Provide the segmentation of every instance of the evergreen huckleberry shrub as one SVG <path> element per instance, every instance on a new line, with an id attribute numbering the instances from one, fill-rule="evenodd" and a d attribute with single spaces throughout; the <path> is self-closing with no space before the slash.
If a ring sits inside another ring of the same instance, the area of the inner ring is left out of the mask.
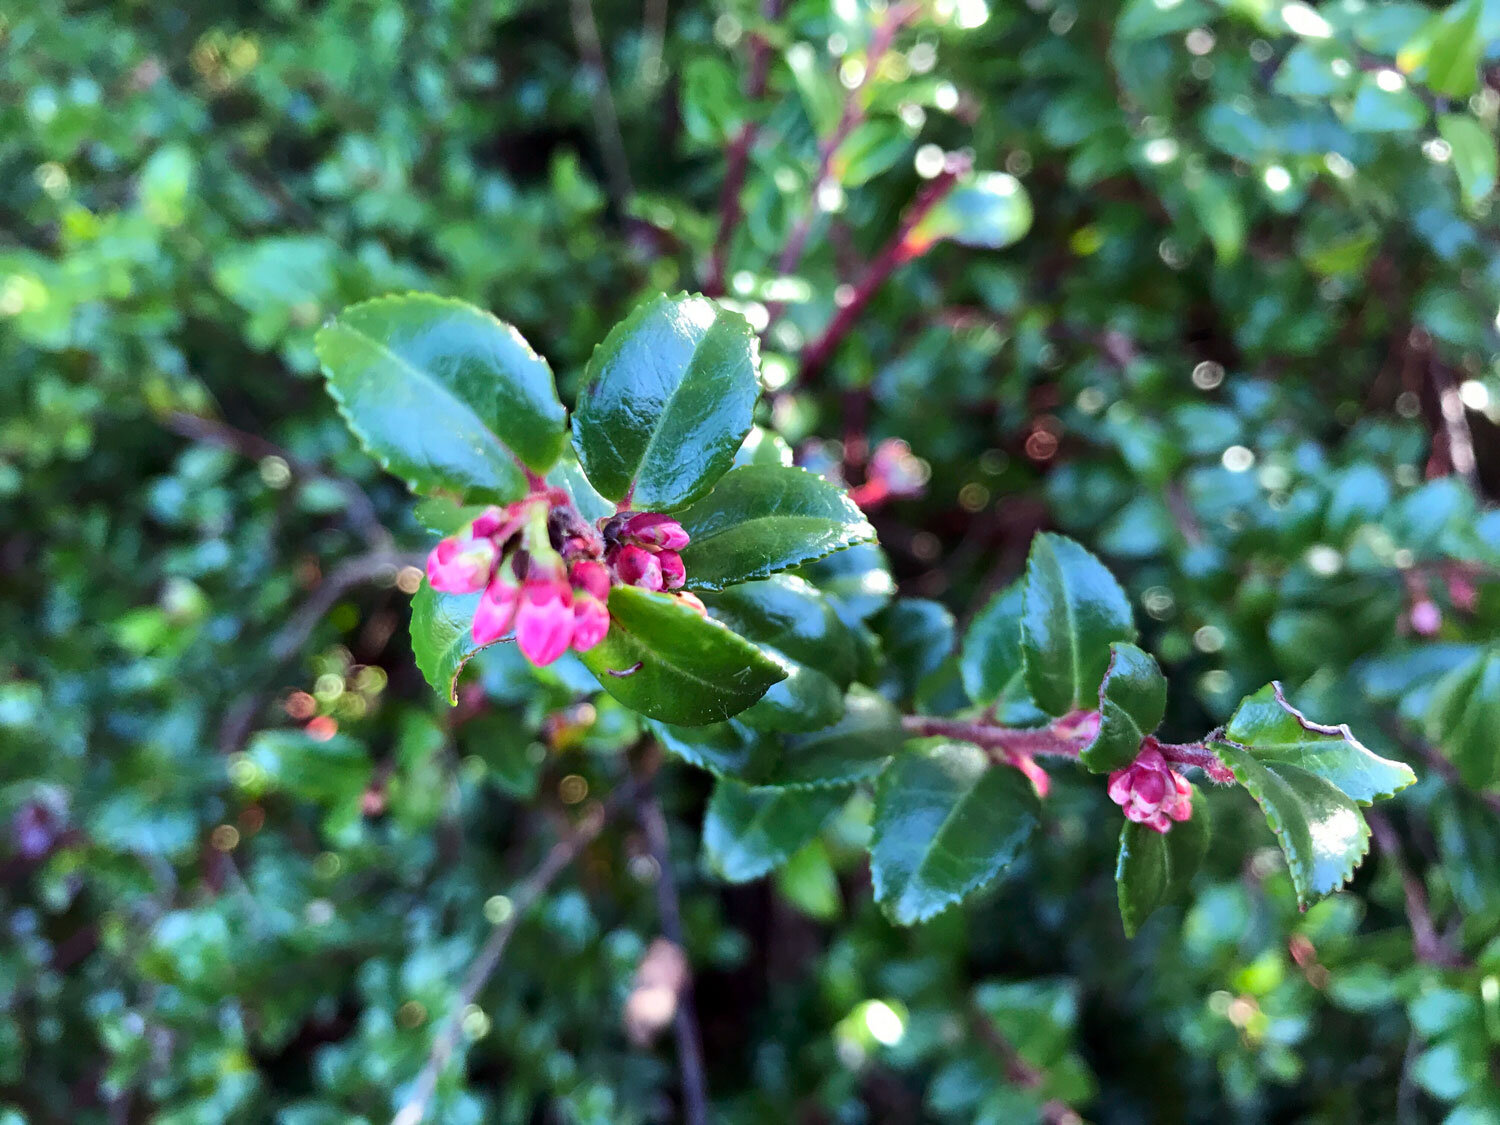
<path id="1" fill-rule="evenodd" d="M 1498 1124 L 1500 1019 L 1500 268 L 1500 28 L 1493 3 L 761 0 L 665 3 L 313 0 L 234 5 L 17 3 L 0 5 L 0 652 L 0 1125 L 761 1122 Z"/>

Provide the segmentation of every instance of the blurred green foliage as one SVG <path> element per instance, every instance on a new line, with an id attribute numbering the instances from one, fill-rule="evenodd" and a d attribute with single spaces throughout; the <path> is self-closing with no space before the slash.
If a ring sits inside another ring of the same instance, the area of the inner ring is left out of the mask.
<path id="1" fill-rule="evenodd" d="M 1369 745 L 1424 777 L 1389 807 L 1355 887 L 1300 914 L 1282 859 L 1249 801 L 1211 793 L 1216 843 L 1185 907 L 1158 913 L 1127 943 L 1114 916 L 1115 808 L 1082 772 L 1057 771 L 1041 834 L 993 892 L 908 931 L 873 908 L 863 856 L 872 798 L 858 790 L 790 849 L 723 834 L 738 811 L 699 774 L 668 763 L 661 777 L 716 1111 L 722 1121 L 1145 1121 L 1500 1122 L 1499 656 L 1500 552 L 1495 189 L 1500 5 L 1196 0 L 1012 4 L 943 0 L 909 10 L 872 72 L 865 65 L 893 10 L 852 0 L 686 6 L 456 0 L 74 5 L 18 0 L 0 18 L 0 765 L 0 1122 L 386 1121 L 404 1103 L 481 943 L 558 830 L 622 780 L 640 725 L 571 661 L 537 672 L 504 645 L 477 659 L 474 686 L 452 714 L 420 681 L 404 636 L 412 562 L 429 543 L 404 492 L 355 447 L 317 383 L 312 331 L 347 302 L 409 288 L 466 298 L 513 322 L 552 363 L 569 403 L 592 345 L 643 295 L 714 285 L 767 332 L 765 417 L 806 463 L 862 470 L 864 442 L 900 437 L 931 467 L 924 497 L 894 500 L 874 516 L 903 600 L 886 608 L 881 569 L 842 562 L 847 604 L 875 620 L 893 701 L 937 711 L 962 687 L 953 628 L 1019 572 L 1034 529 L 1061 527 L 1111 561 L 1175 690 L 1165 731 L 1196 736 L 1274 675 L 1311 714 L 1348 721 Z M 661 874 L 634 822 L 621 817 L 525 919 L 437 1084 L 435 1120 L 628 1123 L 673 1120 L 677 1085 L 671 1040 L 633 1049 L 619 1018 L 658 922 L 652 884 Z M 949 150 L 1022 182 L 1036 212 L 1030 234 L 1006 251 L 946 242 L 893 273 L 814 380 L 796 367 Z"/>

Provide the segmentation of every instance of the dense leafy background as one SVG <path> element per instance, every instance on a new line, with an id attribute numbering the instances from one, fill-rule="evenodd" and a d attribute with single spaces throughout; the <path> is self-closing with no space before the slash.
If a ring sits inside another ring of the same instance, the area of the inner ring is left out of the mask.
<path id="1" fill-rule="evenodd" d="M 1061 528 L 1101 554 L 1125 582 L 1141 639 L 1174 685 L 1163 734 L 1196 738 L 1273 676 L 1315 717 L 1341 721 L 1424 778 L 1374 821 L 1377 851 L 1348 892 L 1301 913 L 1281 856 L 1249 800 L 1203 788 L 1216 839 L 1185 906 L 1155 914 L 1128 943 L 1114 915 L 1117 814 L 1091 774 L 1059 769 L 1031 844 L 995 889 L 908 930 L 876 909 L 863 856 L 878 785 L 786 808 L 669 760 L 659 773 L 716 1108 L 725 1121 L 1013 1121 L 1078 1113 L 1102 1121 L 1500 1122 L 1500 819 L 1500 655 L 1500 521 L 1487 506 L 1500 481 L 1495 184 L 1500 8 L 1473 0 L 1442 9 L 1404 3 L 947 4 L 915 10 L 872 75 L 860 60 L 891 13 L 852 2 L 706 6 L 487 1 L 69 5 L 22 0 L 0 15 L 0 817 L 0 1121 L 380 1122 L 401 1105 L 507 892 L 585 804 L 620 785 L 641 725 L 572 662 L 534 673 L 505 645 L 484 654 L 456 711 L 424 686 L 405 640 L 413 562 L 429 542 L 406 491 L 357 448 L 316 379 L 313 330 L 349 302 L 411 288 L 471 300 L 517 326 L 552 366 L 571 406 L 594 346 L 643 297 L 714 286 L 762 325 L 769 423 L 813 466 L 862 474 L 862 438 L 902 437 L 932 468 L 925 495 L 872 513 L 904 600 L 844 569 L 849 598 L 883 638 L 883 692 L 902 708 L 941 710 L 961 685 L 1006 703 L 995 665 L 952 657 L 955 630 L 1019 573 L 1036 529 Z M 636 1049 L 621 1028 L 638 963 L 660 928 L 647 835 L 619 816 L 520 928 L 433 1102 L 443 1121 L 670 1121 L 678 1092 L 671 1036 Z M 1030 233 L 1003 179 L 981 178 L 911 232 L 927 253 L 895 270 L 823 364 L 797 367 L 947 151 L 969 148 L 980 171 L 1015 175 L 1032 201 Z M 959 789 L 973 780 L 963 750 L 938 747 L 901 765 Z M 741 150 L 744 215 L 717 256 L 722 186 Z M 967 800 L 1025 802 L 997 772 Z M 1442 618 L 1431 637 L 1412 629 L 1413 607 L 1430 600 Z M 821 138 L 849 133 L 817 184 Z"/>

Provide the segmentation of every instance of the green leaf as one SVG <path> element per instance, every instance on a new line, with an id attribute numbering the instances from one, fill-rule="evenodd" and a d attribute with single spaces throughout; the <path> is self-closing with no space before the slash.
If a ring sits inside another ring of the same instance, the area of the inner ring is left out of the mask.
<path id="1" fill-rule="evenodd" d="M 767 576 L 808 563 L 855 544 L 874 541 L 875 533 L 859 508 L 841 489 L 805 469 L 777 466 L 746 466 L 729 470 L 708 495 L 677 515 L 692 541 L 681 552 L 689 588 L 712 591 Z"/>
<path id="2" fill-rule="evenodd" d="M 824 823 L 848 798 L 849 788 L 810 790 L 776 789 L 752 789 L 728 779 L 719 779 L 709 803 L 703 827 L 703 847 L 710 866 L 731 883 L 755 880 L 781 864 L 816 836 Z"/>
<path id="3" fill-rule="evenodd" d="M 1093 703 L 1111 658 L 1109 644 L 1115 640 L 1133 641 L 1136 635 L 1128 600 L 1113 576 L 1098 560 L 1074 540 L 1044 532 L 1033 541 L 1025 575 L 1021 641 L 1027 687 L 1035 703 L 1049 715 L 1062 715 Z"/>
<path id="4" fill-rule="evenodd" d="M 858 545 L 835 553 L 799 569 L 798 573 L 824 594 L 846 622 L 858 622 L 868 619 L 891 601 L 895 591 L 895 583 L 881 547 L 872 542 Z"/>
<path id="5" fill-rule="evenodd" d="M 761 651 L 781 667 L 786 674 L 784 679 L 770 687 L 764 696 L 740 715 L 741 721 L 759 730 L 790 732 L 814 730 L 834 723 L 842 712 L 843 692 L 838 684 L 818 669 L 791 659 L 771 646 L 761 645 Z"/>
<path id="6" fill-rule="evenodd" d="M 964 687 L 970 699 L 977 705 L 987 707 L 995 703 L 1023 665 L 1021 646 L 1021 618 L 1023 610 L 1023 583 L 1019 580 L 994 595 L 972 622 L 966 632 L 960 652 L 959 665 Z"/>
<path id="7" fill-rule="evenodd" d="M 975 174 L 972 180 L 959 184 L 924 216 L 907 236 L 907 245 L 917 251 L 924 250 L 933 243 L 945 239 L 976 248 L 1000 249 L 1017 241 L 1030 229 L 1033 213 L 1029 198 L 1017 179 L 1007 173 L 986 172 Z"/>
<path id="8" fill-rule="evenodd" d="M 1143 739 L 1155 730 L 1166 712 L 1167 684 L 1154 658 L 1133 644 L 1117 643 L 1110 646 L 1110 661 L 1099 691 L 1100 724 L 1094 739 L 1081 751 L 1080 760 L 1093 773 L 1106 773 L 1127 767 L 1139 753 Z"/>
<path id="9" fill-rule="evenodd" d="M 1038 822 L 1038 801 L 1030 784 L 1014 769 L 994 767 L 979 748 L 964 744 L 943 743 L 897 757 L 878 782 L 870 850 L 875 900 L 895 922 L 907 925 L 926 920 L 991 882 L 1013 859 Z"/>
<path id="10" fill-rule="evenodd" d="M 1174 823 L 1166 834 L 1126 820 L 1121 833 L 1116 872 L 1118 904 L 1126 937 L 1133 938 L 1147 917 L 1157 908 L 1184 896 L 1205 855 L 1210 834 L 1209 815 L 1203 794 L 1195 789 L 1192 798 L 1192 815 L 1188 820 Z"/>
<path id="11" fill-rule="evenodd" d="M 673 596 L 617 585 L 609 595 L 610 630 L 603 642 L 579 656 L 607 692 L 627 706 L 651 718 L 686 725 L 710 724 L 741 712 L 761 698 L 770 686 L 784 678 L 785 672 L 750 643 L 716 621 L 705 618 Z"/>
<path id="12" fill-rule="evenodd" d="M 1475 789 L 1488 788 L 1500 780 L 1500 745 L 1496 733 L 1500 728 L 1500 649 L 1491 647 L 1444 675 L 1432 689 L 1424 719 L 1426 735 L 1458 769 L 1465 783 Z"/>
<path id="13" fill-rule="evenodd" d="M 1227 178 L 1208 173 L 1203 173 L 1185 180 L 1184 184 L 1198 220 L 1213 245 L 1217 261 L 1222 264 L 1230 264 L 1237 260 L 1243 248 L 1246 234 L 1246 221 L 1244 211 Z"/>
<path id="14" fill-rule="evenodd" d="M 1480 30 L 1481 6 L 1479 0 L 1467 0 L 1434 15 L 1415 38 L 1398 52 L 1397 65 L 1407 73 L 1419 66 L 1425 67 L 1425 83 L 1433 92 L 1453 98 L 1466 98 L 1477 90 L 1479 83 L 1479 67 L 1485 51 L 1485 42 Z"/>
<path id="15" fill-rule="evenodd" d="M 431 687 L 445 697 L 451 705 L 457 703 L 456 682 L 465 664 L 482 648 L 473 641 L 471 627 L 481 594 L 457 595 L 436 592 L 424 581 L 412 599 L 410 629 L 414 657 L 419 668 Z"/>
<path id="16" fill-rule="evenodd" d="M 1224 742 L 1209 742 L 1209 746 L 1259 804 L 1284 853 L 1300 905 L 1304 910 L 1315 900 L 1339 890 L 1350 877 L 1367 850 L 1370 832 L 1356 804 L 1330 781 L 1288 761 L 1272 758 L 1262 762 L 1248 749 Z"/>
<path id="17" fill-rule="evenodd" d="M 719 592 L 705 592 L 702 599 L 712 616 L 752 642 L 775 648 L 790 659 L 818 668 L 844 687 L 854 678 L 858 666 L 853 636 L 834 611 L 828 599 L 806 580 L 785 573 L 765 580 L 740 584 Z"/>
<path id="18" fill-rule="evenodd" d="M 1451 159 L 1460 187 L 1465 204 L 1471 208 L 1489 196 L 1495 189 L 1500 167 L 1496 138 L 1473 118 L 1464 114 L 1446 114 L 1439 117 L 1437 123 L 1440 135 L 1450 146 L 1452 153 Z"/>
<path id="19" fill-rule="evenodd" d="M 352 430 L 386 469 L 404 479 L 415 492 L 449 492 L 471 501 L 512 501 L 527 492 L 526 468 L 545 473 L 565 447 L 565 413 L 556 393 L 552 372 L 514 328 L 465 303 L 429 295 L 383 297 L 348 307 L 316 334 L 315 349 L 326 374 L 329 391 Z"/>
<path id="20" fill-rule="evenodd" d="M 1188 30 L 1211 21 L 1218 13 L 1203 0 L 1181 0 L 1165 3 L 1160 0 L 1128 0 L 1115 24 L 1115 36 L 1121 40 L 1143 40 Z"/>
<path id="21" fill-rule="evenodd" d="M 1354 132 L 1377 133 L 1404 132 L 1418 129 L 1426 122 L 1428 114 L 1427 105 L 1405 85 L 1389 91 L 1381 87 L 1375 75 L 1367 74 L 1361 81 L 1346 121 L 1347 127 Z"/>
<path id="22" fill-rule="evenodd" d="M 838 721 L 819 730 L 782 736 L 782 752 L 776 765 L 759 776 L 746 778 L 756 785 L 778 787 L 825 787 L 870 779 L 879 774 L 898 751 L 904 738 L 899 714 L 885 698 L 857 684 L 845 696 L 843 715 Z"/>
<path id="23" fill-rule="evenodd" d="M 708 771 L 719 777 L 747 779 L 770 775 L 780 754 L 774 736 L 751 728 L 738 720 L 732 720 L 700 726 L 681 727 L 666 723 L 655 723 L 652 728 L 665 748 L 689 764 Z"/>
<path id="24" fill-rule="evenodd" d="M 746 320 L 703 296 L 662 296 L 639 306 L 609 333 L 591 356 L 574 420 L 574 443 L 586 475 L 600 495 L 639 510 L 675 511 L 707 492 L 729 468 L 752 423 L 753 407 L 759 392 L 757 338 Z"/>
<path id="25" fill-rule="evenodd" d="M 1332 726 L 1311 722 L 1285 699 L 1280 683 L 1272 682 L 1242 701 L 1224 732 L 1224 740 L 1250 752 L 1260 761 L 1289 763 L 1329 781 L 1351 799 L 1365 805 L 1388 798 L 1416 781 L 1414 773 L 1404 764 L 1383 758 L 1366 749 L 1345 725 Z"/>

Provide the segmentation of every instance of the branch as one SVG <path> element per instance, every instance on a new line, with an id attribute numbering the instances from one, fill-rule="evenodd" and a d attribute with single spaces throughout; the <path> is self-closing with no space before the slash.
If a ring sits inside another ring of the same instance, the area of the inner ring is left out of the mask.
<path id="1" fill-rule="evenodd" d="M 984 1013 L 976 1008 L 973 1012 L 970 1021 L 979 1039 L 1000 1062 L 1008 1081 L 1021 1088 L 1030 1091 L 1038 1091 L 1046 1082 L 1046 1074 L 1029 1063 Z M 1047 1125 L 1083 1125 L 1083 1119 L 1075 1110 L 1060 1099 L 1054 1098 L 1048 1100 L 1039 1107 L 1041 1118 Z"/>
<path id="2" fill-rule="evenodd" d="M 1402 884 L 1407 917 L 1413 937 L 1413 951 L 1418 960 L 1449 968 L 1466 968 L 1469 963 L 1459 952 L 1450 948 L 1437 932 L 1423 885 L 1405 864 L 1399 837 L 1383 812 L 1370 809 L 1364 813 L 1376 844 L 1398 873 Z"/>
<path id="3" fill-rule="evenodd" d="M 340 597 L 356 586 L 378 578 L 396 574 L 406 566 L 422 566 L 423 556 L 418 553 L 402 553 L 383 548 L 345 560 L 320 582 L 268 643 L 271 664 L 265 671 L 270 676 L 294 657 L 307 642 L 313 630 Z M 239 749 L 247 737 L 263 702 L 264 690 L 253 689 L 241 695 L 230 708 L 220 726 L 219 748 L 226 753 Z"/>
<path id="4" fill-rule="evenodd" d="M 706 295 L 714 297 L 724 295 L 729 245 L 743 216 L 741 196 L 749 164 L 749 157 L 761 128 L 760 121 L 746 120 L 726 151 L 726 168 L 720 203 L 720 221 L 703 289 Z M 765 37 L 756 31 L 749 36 L 750 60 L 744 89 L 748 101 L 757 102 L 763 97 L 767 87 L 772 51 Z M 766 23 L 773 23 L 780 14 L 782 0 L 763 0 L 761 14 Z"/>
<path id="5" fill-rule="evenodd" d="M 814 177 L 811 200 L 789 235 L 778 263 L 778 272 L 783 276 L 792 273 L 800 262 L 813 225 L 822 209 L 822 196 L 834 183 L 832 164 L 834 156 L 856 126 L 864 120 L 865 111 L 859 99 L 865 87 L 875 75 L 882 59 L 900 28 L 917 14 L 918 7 L 912 3 L 892 8 L 884 20 L 874 30 L 860 82 L 845 93 L 839 120 L 833 133 L 820 143 L 818 168 Z M 769 322 L 775 322 L 784 307 L 778 302 L 768 308 Z"/>
<path id="6" fill-rule="evenodd" d="M 440 1074 L 450 1058 L 461 1034 L 463 1012 L 473 1004 L 499 965 L 511 938 L 526 914 L 555 880 L 600 833 L 614 814 L 636 794 L 636 782 L 628 782 L 615 790 L 605 802 L 592 808 L 568 835 L 558 841 L 538 866 L 511 894 L 512 910 L 505 920 L 496 926 L 470 967 L 452 1011 L 434 1038 L 428 1058 L 414 1085 L 412 1093 L 392 1119 L 391 1125 L 417 1125 L 424 1120 Z"/>
<path id="7" fill-rule="evenodd" d="M 902 716 L 903 730 L 916 737 L 947 737 L 969 742 L 984 749 L 998 752 L 1005 763 L 1015 765 L 1017 758 L 1052 756 L 1077 758 L 1097 732 L 1100 717 L 1098 711 L 1078 711 L 1062 717 L 1043 728 L 1012 728 L 986 722 L 913 715 Z M 1233 775 L 1202 742 L 1179 744 L 1161 742 L 1153 736 L 1147 736 L 1142 747 L 1158 750 L 1166 761 L 1175 765 L 1202 769 L 1213 782 L 1233 783 Z"/>
<path id="8" fill-rule="evenodd" d="M 591 0 L 570 0 L 569 8 L 575 39 L 588 70 L 592 71 L 592 102 L 601 151 L 615 204 L 622 207 L 634 195 L 628 160 L 610 87 L 604 52 L 594 15 Z"/>
<path id="9" fill-rule="evenodd" d="M 968 167 L 968 161 L 950 158 L 948 166 L 923 189 L 907 209 L 896 232 L 870 265 L 857 284 L 849 301 L 838 309 L 822 335 L 803 351 L 797 379 L 805 383 L 818 375 L 854 326 L 865 307 L 896 268 L 924 252 L 926 248 L 913 245 L 908 237 L 920 222 L 954 187 L 958 178 Z"/>
<path id="10" fill-rule="evenodd" d="M 687 1125 L 709 1125 L 709 1102 L 701 1038 L 694 1006 L 691 973 L 684 978 L 674 1012 L 674 1031 L 679 1063 L 683 1103 L 682 1121 Z M 648 785 L 643 784 L 637 799 L 637 814 L 646 837 L 650 852 L 658 867 L 656 891 L 663 936 L 683 952 L 686 965 L 685 951 L 675 873 L 670 854 L 667 825 L 659 802 Z"/>
<path id="11" fill-rule="evenodd" d="M 166 429 L 197 443 L 227 450 L 257 461 L 273 456 L 283 461 L 295 476 L 307 480 L 322 480 L 334 485 L 345 497 L 345 513 L 370 547 L 378 549 L 390 548 L 392 538 L 381 522 L 371 498 L 353 481 L 332 473 L 313 463 L 302 460 L 261 436 L 237 429 L 221 422 L 184 412 L 172 412 L 161 421 Z"/>

